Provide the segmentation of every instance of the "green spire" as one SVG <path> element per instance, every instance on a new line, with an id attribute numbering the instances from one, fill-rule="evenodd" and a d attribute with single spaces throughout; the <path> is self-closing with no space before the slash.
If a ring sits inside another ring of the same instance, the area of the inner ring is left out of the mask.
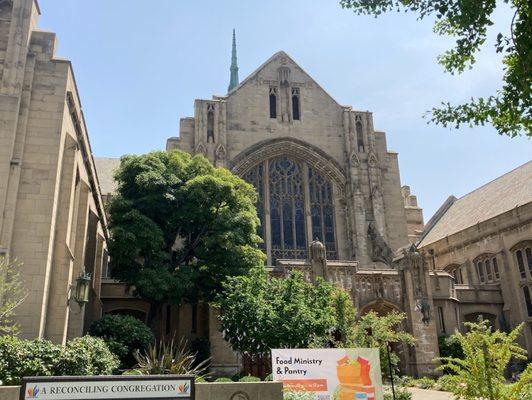
<path id="1" fill-rule="evenodd" d="M 230 71 L 230 83 L 228 87 L 228 92 L 229 92 L 235 88 L 239 84 L 238 69 L 237 61 L 236 40 L 235 29 L 233 29 L 232 50 L 231 64 Z"/>

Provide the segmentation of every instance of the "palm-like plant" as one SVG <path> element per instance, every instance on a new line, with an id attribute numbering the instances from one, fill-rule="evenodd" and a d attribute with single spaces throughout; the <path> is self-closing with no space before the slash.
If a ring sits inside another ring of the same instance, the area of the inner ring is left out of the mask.
<path id="1" fill-rule="evenodd" d="M 194 375 L 198 378 L 204 378 L 208 376 L 208 370 L 211 359 L 207 359 L 198 363 L 196 361 L 196 353 L 191 352 L 188 348 L 186 340 L 180 340 L 178 343 L 173 339 L 169 342 L 162 340 L 157 343 L 150 345 L 148 349 L 142 352 L 136 352 L 134 356 L 137 364 L 132 372 L 143 375 L 164 375 L 169 374 L 190 375 Z"/>

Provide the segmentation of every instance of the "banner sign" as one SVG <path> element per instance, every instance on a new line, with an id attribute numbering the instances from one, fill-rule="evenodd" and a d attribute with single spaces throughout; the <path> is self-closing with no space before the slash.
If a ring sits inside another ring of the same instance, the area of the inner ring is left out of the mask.
<path id="1" fill-rule="evenodd" d="M 23 377 L 20 396 L 20 400 L 85 400 L 100 399 L 104 400 L 123 399 L 191 400 L 195 399 L 194 376 L 182 375 L 126 376 L 62 377 Z"/>
<path id="2" fill-rule="evenodd" d="M 315 400 L 383 400 L 383 394 L 379 353 L 379 349 L 361 348 L 355 349 L 272 349 L 272 372 L 274 380 L 283 382 L 283 391 L 301 391 L 313 393 Z"/>

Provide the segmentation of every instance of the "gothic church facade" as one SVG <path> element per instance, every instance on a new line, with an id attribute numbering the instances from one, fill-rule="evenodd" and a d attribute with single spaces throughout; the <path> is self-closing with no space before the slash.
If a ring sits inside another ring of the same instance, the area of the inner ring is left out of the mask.
<path id="1" fill-rule="evenodd" d="M 388 150 L 385 133 L 375 129 L 372 113 L 341 105 L 284 52 L 276 53 L 247 78 L 239 84 L 234 41 L 230 88 L 226 96 L 214 96 L 210 100 L 197 99 L 194 104 L 194 117 L 181 118 L 179 136 L 168 139 L 167 150 L 178 149 L 194 154 L 202 154 L 216 165 L 229 169 L 254 185 L 258 194 L 257 211 L 261 221 L 260 233 L 268 267 L 273 274 L 286 274 L 292 269 L 301 269 L 311 274 L 310 245 L 315 239 L 325 245 L 327 262 L 328 278 L 347 289 L 352 295 L 358 310 L 362 313 L 372 310 L 382 313 L 394 310 L 408 312 L 407 328 L 420 339 L 419 346 L 403 356 L 406 368 L 413 374 L 427 374 L 433 370 L 432 359 L 438 355 L 435 322 L 423 316 L 422 309 L 430 309 L 432 302 L 428 270 L 418 263 L 416 274 L 406 274 L 397 267 L 410 258 L 404 256 L 394 261 L 396 251 L 409 245 L 415 238 L 410 235 L 412 209 L 407 213 L 401 187 L 397 153 Z M 217 331 L 215 317 L 211 315 L 210 338 L 214 360 L 220 368 L 231 363 L 231 358 Z M 421 216 L 421 210 L 415 207 L 415 217 Z"/>

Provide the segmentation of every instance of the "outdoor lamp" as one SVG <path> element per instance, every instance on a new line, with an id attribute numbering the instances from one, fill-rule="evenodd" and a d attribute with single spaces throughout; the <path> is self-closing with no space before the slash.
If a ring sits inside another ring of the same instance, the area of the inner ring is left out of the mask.
<path id="1" fill-rule="evenodd" d="M 74 294 L 73 299 L 81 306 L 89 302 L 89 293 L 91 278 L 90 274 L 83 272 L 82 271 L 76 280 L 75 287 L 73 284 Z"/>

